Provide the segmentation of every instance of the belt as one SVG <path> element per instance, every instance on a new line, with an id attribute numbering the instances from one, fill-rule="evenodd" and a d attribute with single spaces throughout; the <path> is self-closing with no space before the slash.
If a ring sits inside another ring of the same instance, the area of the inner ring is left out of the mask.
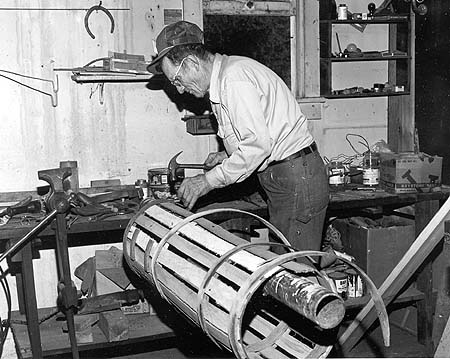
<path id="1" fill-rule="evenodd" d="M 285 158 L 281 160 L 271 162 L 268 166 L 271 166 L 282 163 L 307 155 L 316 151 L 317 150 L 317 146 L 315 142 L 314 141 L 311 145 L 304 148 Z"/>

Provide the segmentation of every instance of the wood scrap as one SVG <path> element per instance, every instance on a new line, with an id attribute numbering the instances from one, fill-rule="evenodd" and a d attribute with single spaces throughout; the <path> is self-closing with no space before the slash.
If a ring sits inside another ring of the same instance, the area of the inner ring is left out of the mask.
<path id="1" fill-rule="evenodd" d="M 437 346 L 440 341 L 443 331 L 450 316 L 450 237 L 446 236 L 443 246 L 442 255 L 442 259 L 443 267 L 442 276 L 437 288 L 437 297 L 432 331 L 433 343 Z M 450 356 L 450 351 L 448 353 Z"/>
<path id="2" fill-rule="evenodd" d="M 98 325 L 109 342 L 124 340 L 129 339 L 129 322 L 127 316 L 119 309 L 111 311 L 103 312 L 99 314 L 99 320 Z"/>
<path id="3" fill-rule="evenodd" d="M 447 358 L 449 357 L 450 349 L 450 319 L 449 319 L 443 332 L 442 336 L 435 353 L 433 358 Z"/>

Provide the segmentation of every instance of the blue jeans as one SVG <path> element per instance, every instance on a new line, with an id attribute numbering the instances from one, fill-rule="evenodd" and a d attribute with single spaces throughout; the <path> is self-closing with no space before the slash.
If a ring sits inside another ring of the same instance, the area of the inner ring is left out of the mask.
<path id="1" fill-rule="evenodd" d="M 279 163 L 269 167 L 258 174 L 259 181 L 267 196 L 267 200 L 270 222 L 284 234 L 294 248 L 301 250 L 320 250 L 326 211 L 329 200 L 328 176 L 322 158 L 317 150 L 312 153 L 286 162 Z"/>

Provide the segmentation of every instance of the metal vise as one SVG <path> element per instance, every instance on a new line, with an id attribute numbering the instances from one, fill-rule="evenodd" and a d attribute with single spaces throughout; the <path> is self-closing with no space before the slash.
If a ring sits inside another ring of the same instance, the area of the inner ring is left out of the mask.
<path id="1" fill-rule="evenodd" d="M 168 168 L 169 174 L 169 180 L 172 182 L 176 182 L 178 178 L 180 171 L 178 170 L 187 168 L 190 169 L 200 169 L 207 170 L 211 169 L 210 167 L 205 165 L 206 164 L 181 164 L 177 162 L 177 157 L 183 152 L 181 151 L 174 156 L 172 158 L 169 162 Z"/>

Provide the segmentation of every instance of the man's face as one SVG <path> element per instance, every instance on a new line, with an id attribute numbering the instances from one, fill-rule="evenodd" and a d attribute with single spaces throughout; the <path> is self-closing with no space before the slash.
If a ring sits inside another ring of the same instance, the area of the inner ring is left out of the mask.
<path id="1" fill-rule="evenodd" d="M 202 82 L 201 70 L 195 57 L 189 55 L 182 59 L 178 65 L 175 65 L 169 58 L 165 57 L 162 59 L 161 68 L 163 72 L 168 79 L 177 89 L 180 94 L 187 92 L 198 98 L 204 97 L 206 93 L 206 86 Z"/>

